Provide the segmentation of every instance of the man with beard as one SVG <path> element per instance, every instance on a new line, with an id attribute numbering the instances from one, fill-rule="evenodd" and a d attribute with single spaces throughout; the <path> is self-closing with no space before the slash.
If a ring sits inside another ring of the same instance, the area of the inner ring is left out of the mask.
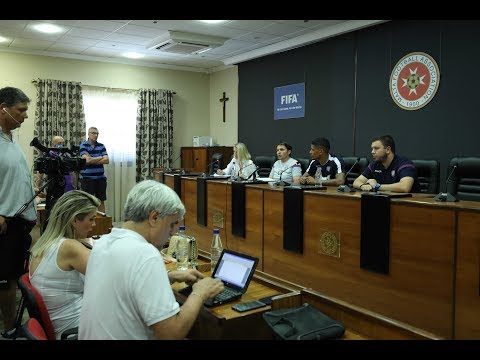
<path id="1" fill-rule="evenodd" d="M 420 185 L 417 176 L 417 170 L 411 161 L 404 157 L 395 154 L 395 142 L 391 135 L 383 135 L 373 139 L 371 146 L 371 153 L 374 160 L 368 166 L 365 170 L 353 183 L 353 187 L 365 191 L 388 191 L 404 193 L 415 192 L 420 192 Z"/>

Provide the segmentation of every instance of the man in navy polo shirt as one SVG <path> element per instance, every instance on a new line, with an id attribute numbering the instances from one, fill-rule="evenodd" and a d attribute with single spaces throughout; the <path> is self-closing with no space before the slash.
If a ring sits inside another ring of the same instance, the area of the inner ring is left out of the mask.
<path id="1" fill-rule="evenodd" d="M 384 135 L 373 139 L 371 146 L 371 153 L 374 161 L 370 163 L 363 173 L 354 181 L 353 187 L 365 191 L 379 191 L 379 190 L 405 193 L 414 192 L 420 192 L 420 186 L 417 176 L 417 171 L 412 162 L 406 158 L 395 154 L 395 142 L 391 135 Z"/>
<path id="2" fill-rule="evenodd" d="M 324 138 L 315 138 L 311 143 L 310 155 L 312 159 L 306 171 L 300 179 L 300 184 L 315 184 L 315 174 L 317 170 L 317 166 L 321 166 L 322 176 L 322 185 L 334 185 L 336 186 L 344 184 L 345 176 L 342 169 L 344 168 L 343 159 L 338 156 L 329 153 L 330 149 L 330 143 L 328 139 Z"/>
<path id="3" fill-rule="evenodd" d="M 107 187 L 106 178 L 104 174 L 104 164 L 109 164 L 109 158 L 105 146 L 97 141 L 99 133 L 97 127 L 90 127 L 88 130 L 88 139 L 80 144 L 80 156 L 86 159 L 86 168 L 80 171 L 80 175 L 81 189 L 97 197 L 101 202 L 98 210 L 105 213 L 106 187 Z"/>

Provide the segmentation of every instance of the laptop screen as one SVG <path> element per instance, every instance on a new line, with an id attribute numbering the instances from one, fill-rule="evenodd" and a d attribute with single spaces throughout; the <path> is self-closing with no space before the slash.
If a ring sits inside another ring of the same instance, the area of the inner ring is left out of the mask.
<path id="1" fill-rule="evenodd" d="M 224 249 L 212 276 L 212 277 L 221 279 L 226 285 L 231 285 L 242 289 L 246 289 L 255 271 L 258 259 L 247 255 L 234 252 L 233 251 Z"/>

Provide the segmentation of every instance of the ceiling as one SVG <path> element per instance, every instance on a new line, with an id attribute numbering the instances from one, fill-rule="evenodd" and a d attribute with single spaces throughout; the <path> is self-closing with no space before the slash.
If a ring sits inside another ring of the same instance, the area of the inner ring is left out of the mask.
<path id="1" fill-rule="evenodd" d="M 221 24 L 209 25 L 196 20 L 0 20 L 0 36 L 6 39 L 0 43 L 0 51 L 127 64 L 210 73 L 240 62 L 302 46 L 351 31 L 381 23 L 386 20 L 229 20 Z M 147 48 L 154 38 L 167 34 L 169 30 L 224 37 L 228 39 L 223 45 L 200 54 L 176 54 Z M 56 24 L 62 28 L 61 32 L 53 34 L 40 33 L 32 27 L 40 23 Z M 135 52 L 144 55 L 139 59 L 128 59 L 123 55 L 127 52 Z"/>

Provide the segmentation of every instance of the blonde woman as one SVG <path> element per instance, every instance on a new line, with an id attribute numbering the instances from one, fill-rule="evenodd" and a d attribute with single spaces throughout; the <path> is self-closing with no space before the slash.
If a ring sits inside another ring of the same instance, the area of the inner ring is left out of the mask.
<path id="1" fill-rule="evenodd" d="M 83 297 L 84 277 L 91 247 L 86 239 L 88 234 L 95 225 L 95 218 L 100 200 L 84 191 L 72 190 L 62 195 L 54 205 L 50 214 L 48 224 L 44 232 L 31 248 L 29 276 L 32 284 L 40 293 L 45 303 L 54 327 L 57 339 L 61 339 L 61 334 L 66 330 L 78 326 Z"/>
<path id="2" fill-rule="evenodd" d="M 238 178 L 247 179 L 256 169 L 255 165 L 251 159 L 251 156 L 245 144 L 240 142 L 234 146 L 234 155 L 232 159 L 225 169 L 222 170 L 220 169 L 217 170 L 217 174 L 222 175 L 231 175 L 232 178 Z"/>

